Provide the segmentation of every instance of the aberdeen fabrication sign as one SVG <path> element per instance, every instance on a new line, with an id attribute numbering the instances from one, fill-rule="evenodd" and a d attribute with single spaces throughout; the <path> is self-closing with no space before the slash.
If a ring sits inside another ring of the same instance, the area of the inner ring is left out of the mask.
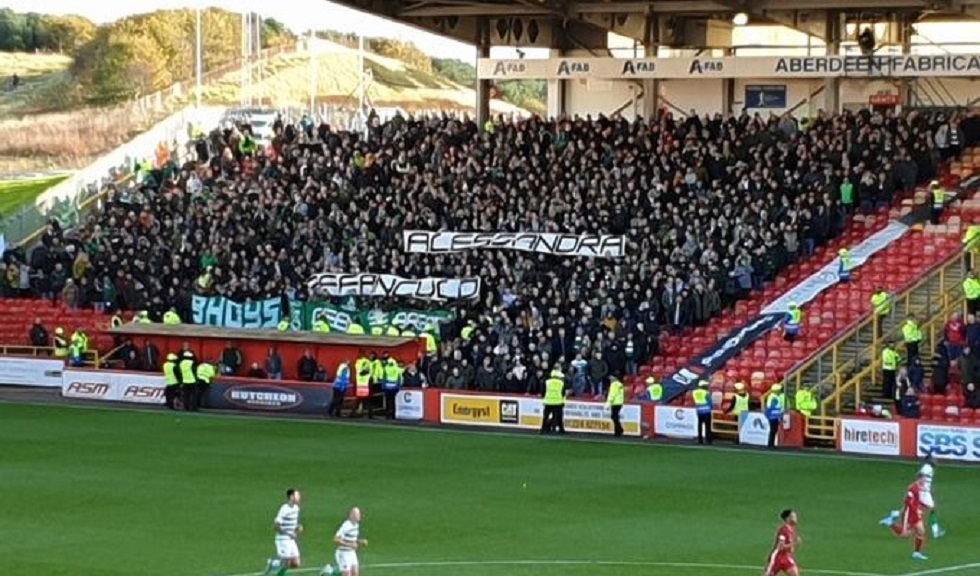
<path id="1" fill-rule="evenodd" d="M 610 80 L 637 79 L 758 78 L 785 79 L 808 78 L 851 77 L 861 78 L 980 77 L 980 54 L 943 54 L 939 55 L 876 55 L 757 57 L 689 58 L 644 58 L 624 59 L 608 57 L 539 59 L 535 60 L 483 59 L 478 60 L 478 78 L 500 80 L 523 79 L 569 79 L 586 78 Z"/>

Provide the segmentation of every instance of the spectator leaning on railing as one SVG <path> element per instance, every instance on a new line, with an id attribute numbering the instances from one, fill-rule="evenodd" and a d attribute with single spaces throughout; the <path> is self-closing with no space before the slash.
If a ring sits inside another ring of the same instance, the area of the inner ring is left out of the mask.
<path id="1" fill-rule="evenodd" d="M 838 192 L 845 177 L 856 183 L 853 202 L 864 209 L 890 200 L 892 192 L 935 175 L 938 160 L 933 136 L 939 120 L 926 115 L 883 116 L 864 111 L 833 117 L 817 116 L 799 130 L 794 119 L 745 115 L 676 119 L 668 113 L 649 122 L 607 118 L 496 122 L 491 134 L 465 119 L 447 116 L 372 122 L 367 138 L 321 125 L 307 133 L 287 124 L 267 150 L 251 147 L 248 133 L 231 126 L 213 132 L 192 148 L 212 152 L 206 164 L 173 165 L 173 158 L 145 173 L 145 185 L 111 193 L 102 212 L 69 237 L 53 226 L 30 258 L 39 294 L 62 294 L 70 278 L 76 286 L 75 305 L 85 308 L 102 301 L 111 309 L 148 310 L 157 321 L 171 305 L 186 319 L 195 290 L 243 301 L 249 298 L 307 299 L 305 281 L 317 271 L 380 272 L 405 276 L 482 277 L 484 290 L 476 301 L 455 303 L 459 320 L 446 329 L 440 351 L 421 367 L 431 381 L 472 388 L 475 368 L 491 357 L 501 390 L 537 392 L 556 363 L 602 356 L 615 377 L 655 355 L 660 329 L 681 330 L 704 323 L 795 260 L 836 236 L 845 223 Z M 625 234 L 630 243 L 624 260 L 578 259 L 489 250 L 443 255 L 404 254 L 400 246 L 402 229 Z"/>

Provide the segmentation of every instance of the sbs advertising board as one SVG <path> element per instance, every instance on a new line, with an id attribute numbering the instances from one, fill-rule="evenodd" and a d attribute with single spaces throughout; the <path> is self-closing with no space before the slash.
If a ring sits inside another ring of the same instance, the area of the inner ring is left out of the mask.
<path id="1" fill-rule="evenodd" d="M 420 390 L 401 390 L 396 394 L 395 405 L 395 415 L 397 420 L 421 421 L 424 416 L 424 393 Z"/>
<path id="2" fill-rule="evenodd" d="M 969 462 L 980 462 L 980 428 L 930 425 L 920 424 L 917 428 L 917 456 L 923 456 L 931 452 L 935 457 L 939 458 Z"/>
<path id="3" fill-rule="evenodd" d="M 63 361 L 51 359 L 12 357 L 0 357 L 0 385 L 8 385 L 57 388 L 62 387 L 62 373 L 65 368 Z"/>
<path id="4" fill-rule="evenodd" d="M 68 398 L 99 400 L 105 401 L 160 405 L 164 404 L 164 382 L 162 376 L 124 372 L 113 372 L 65 369 L 63 373 L 62 386 L 62 396 Z"/>
<path id="5" fill-rule="evenodd" d="M 768 446 L 768 440 L 770 428 L 770 424 L 763 413 L 755 412 L 742 412 L 739 416 L 739 444 L 745 445 L 764 446 Z M 776 442 L 778 445 L 778 436 Z"/>
<path id="6" fill-rule="evenodd" d="M 665 406 L 656 406 L 654 416 L 654 434 L 676 438 L 690 439 L 697 437 L 697 420 L 696 411 L 692 408 Z"/>
<path id="7" fill-rule="evenodd" d="M 541 428 L 543 409 L 541 400 L 536 398 L 452 394 L 444 392 L 440 397 L 440 423 L 447 424 L 473 426 L 487 426 L 535 430 Z M 614 431 L 609 409 L 602 403 L 567 401 L 564 408 L 564 425 L 567 432 L 583 432 L 612 435 Z M 639 406 L 626 404 L 621 411 L 621 422 L 626 436 L 641 436 L 641 411 Z"/>
<path id="8" fill-rule="evenodd" d="M 840 440 L 840 450 L 844 452 L 864 454 L 896 456 L 901 455 L 900 426 L 898 422 L 863 419 L 844 419 L 840 420 L 839 436 Z"/>

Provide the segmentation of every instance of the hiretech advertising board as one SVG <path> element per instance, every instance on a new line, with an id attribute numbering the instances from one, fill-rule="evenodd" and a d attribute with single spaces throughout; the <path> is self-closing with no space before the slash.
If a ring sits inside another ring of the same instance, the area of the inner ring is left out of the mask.
<path id="1" fill-rule="evenodd" d="M 440 399 L 440 422 L 444 424 L 513 428 L 533 430 L 540 429 L 543 411 L 541 399 L 511 396 L 474 395 L 442 393 Z M 566 431 L 605 434 L 614 434 L 609 410 L 603 403 L 567 401 L 564 408 L 564 423 Z M 641 428 L 641 411 L 638 405 L 624 405 L 621 414 L 621 422 L 626 436 L 639 436 Z"/>

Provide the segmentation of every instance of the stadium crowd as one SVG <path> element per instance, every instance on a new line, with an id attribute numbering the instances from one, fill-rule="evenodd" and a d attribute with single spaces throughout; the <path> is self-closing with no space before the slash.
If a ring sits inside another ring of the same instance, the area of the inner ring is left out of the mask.
<path id="1" fill-rule="evenodd" d="M 246 126 L 227 125 L 193 141 L 183 165 L 170 158 L 142 172 L 140 185 L 114 190 L 103 210 L 68 235 L 54 222 L 29 256 L 12 251 L 5 256 L 3 296 L 30 294 L 62 299 L 68 306 L 147 311 L 158 321 L 171 306 L 188 319 L 192 293 L 217 294 L 239 301 L 282 296 L 284 301 L 309 299 L 305 280 L 322 271 L 391 273 L 407 277 L 482 277 L 484 288 L 478 300 L 451 302 L 458 319 L 442 329 L 440 351 L 423 369 L 431 383 L 445 387 L 537 392 L 558 361 L 568 370 L 577 394 L 600 393 L 606 374 L 630 374 L 657 352 L 660 332 L 703 324 L 791 263 L 841 233 L 848 213 L 889 203 L 896 192 L 935 176 L 941 159 L 963 144 L 957 117 L 923 114 L 885 115 L 864 111 L 797 121 L 789 116 L 742 115 L 676 118 L 667 112 L 653 121 L 598 118 L 497 122 L 481 127 L 461 117 L 396 118 L 386 123 L 372 122 L 366 136 L 304 121 L 295 125 L 277 121 L 270 147 L 257 146 Z M 466 231 L 518 231 L 627 234 L 629 254 L 623 260 L 577 259 L 490 250 L 441 255 L 404 254 L 400 246 L 402 229 Z"/>

